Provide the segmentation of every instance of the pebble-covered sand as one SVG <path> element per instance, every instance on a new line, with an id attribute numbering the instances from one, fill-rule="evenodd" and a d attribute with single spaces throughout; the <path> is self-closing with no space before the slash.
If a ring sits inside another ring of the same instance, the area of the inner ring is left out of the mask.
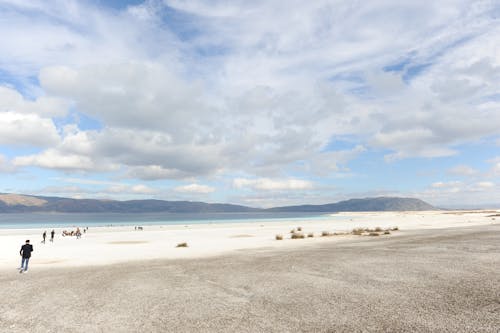
<path id="1" fill-rule="evenodd" d="M 397 237 L 359 237 L 343 242 L 318 242 L 307 246 L 240 250 L 227 255 L 204 258 L 159 260 L 101 266 L 71 267 L 33 270 L 21 275 L 14 270 L 2 270 L 0 276 L 0 332 L 334 332 L 498 332 L 500 325 L 500 224 L 467 227 L 401 231 Z"/>

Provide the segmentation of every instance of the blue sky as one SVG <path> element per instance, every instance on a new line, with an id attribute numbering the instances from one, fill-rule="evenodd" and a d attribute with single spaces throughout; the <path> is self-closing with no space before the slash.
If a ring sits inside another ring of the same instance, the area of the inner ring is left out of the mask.
<path id="1" fill-rule="evenodd" d="M 185 1 L 181 0 L 123 1 L 0 1 L 0 192 L 85 198 L 192 200 L 233 203 L 261 207 L 307 203 L 320 204 L 356 197 L 385 196 L 417 197 L 441 207 L 486 207 L 500 204 L 500 16 L 500 6 L 494 2 L 448 1 L 431 4 L 414 1 L 371 1 L 354 5 L 349 1 Z"/>

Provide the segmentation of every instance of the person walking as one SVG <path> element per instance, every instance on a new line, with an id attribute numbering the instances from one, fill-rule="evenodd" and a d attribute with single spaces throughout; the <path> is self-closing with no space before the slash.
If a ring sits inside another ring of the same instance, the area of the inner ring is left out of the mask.
<path id="1" fill-rule="evenodd" d="M 55 231 L 53 229 L 51 232 L 51 237 L 50 241 L 53 242 L 54 240 Z"/>
<path id="2" fill-rule="evenodd" d="M 42 236 L 43 238 L 42 243 L 46 244 L 45 243 L 46 239 L 46 233 L 47 235 L 46 231 L 44 231 Z"/>
<path id="3" fill-rule="evenodd" d="M 31 245 L 29 240 L 26 240 L 26 243 L 21 247 L 20 254 L 22 257 L 21 266 L 19 270 L 20 273 L 27 272 L 29 260 L 33 251 L 33 246 Z"/>

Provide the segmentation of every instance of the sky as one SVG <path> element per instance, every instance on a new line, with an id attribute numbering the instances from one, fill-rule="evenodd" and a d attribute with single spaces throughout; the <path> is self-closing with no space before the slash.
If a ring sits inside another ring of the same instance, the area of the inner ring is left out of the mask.
<path id="1" fill-rule="evenodd" d="M 183 200 L 232 203 L 256 207 L 329 203 L 352 198 L 383 196 L 416 197 L 440 207 L 500 207 L 500 1 L 395 1 L 387 0 L 363 1 L 160 0 L 142 1 L 0 0 L 0 192 L 78 198 Z"/>

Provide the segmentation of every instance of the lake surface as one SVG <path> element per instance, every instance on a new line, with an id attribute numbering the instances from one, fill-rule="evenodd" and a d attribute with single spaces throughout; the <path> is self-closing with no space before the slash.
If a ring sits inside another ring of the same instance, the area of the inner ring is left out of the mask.
<path id="1" fill-rule="evenodd" d="M 13 214 L 0 214 L 0 229 L 10 229 L 14 228 L 18 229 L 33 228 L 54 228 L 80 226 L 81 227 L 113 226 L 144 225 L 169 225 L 192 224 L 223 223 L 275 222 L 284 221 L 333 219 L 329 214 L 319 213 L 202 213 L 194 214 L 184 213 L 180 214 L 168 213 L 142 213 L 126 214 L 104 213 L 17 213 Z M 333 218 L 345 219 L 345 217 L 338 216 Z"/>

